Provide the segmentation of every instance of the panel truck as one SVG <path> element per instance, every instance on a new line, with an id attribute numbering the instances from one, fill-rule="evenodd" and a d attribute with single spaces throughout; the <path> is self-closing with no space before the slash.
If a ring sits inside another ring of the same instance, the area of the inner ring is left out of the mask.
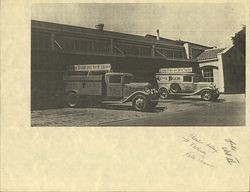
<path id="1" fill-rule="evenodd" d="M 147 111 L 153 109 L 158 103 L 158 94 L 156 90 L 152 88 L 150 83 L 138 82 L 133 82 L 133 75 L 129 73 L 125 73 L 111 72 L 111 64 L 89 64 L 87 65 L 75 65 L 69 66 L 68 73 L 64 75 L 65 93 L 66 101 L 69 107 L 76 107 L 85 102 L 96 102 L 96 101 L 105 103 L 109 102 L 110 103 L 121 104 L 127 102 L 131 102 L 135 110 L 140 111 Z"/>
<path id="2" fill-rule="evenodd" d="M 159 89 L 158 90 L 159 94 L 162 99 L 166 99 L 170 96 L 182 96 L 201 95 L 201 98 L 206 101 L 214 100 L 218 99 L 220 93 L 216 86 L 213 82 L 206 82 L 202 76 L 198 74 L 192 72 L 192 68 L 161 68 L 157 74 L 156 73 L 156 77 Z"/>

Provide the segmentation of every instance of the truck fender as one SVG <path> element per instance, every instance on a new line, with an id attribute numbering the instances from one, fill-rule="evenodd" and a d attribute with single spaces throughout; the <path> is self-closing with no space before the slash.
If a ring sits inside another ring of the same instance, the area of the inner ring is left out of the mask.
<path id="1" fill-rule="evenodd" d="M 125 99 L 121 102 L 123 103 L 132 101 L 135 96 L 139 94 L 141 94 L 145 96 L 146 97 L 150 96 L 148 95 L 150 94 L 144 91 L 137 91 L 135 92 L 130 95 Z"/>
<path id="2" fill-rule="evenodd" d="M 65 96 L 69 95 L 67 94 L 72 92 L 78 94 L 79 94 L 78 90 L 74 89 L 67 91 L 65 95 Z"/>
<path id="3" fill-rule="evenodd" d="M 204 88 L 203 88 L 199 90 L 192 94 L 195 95 L 201 94 L 202 91 L 206 90 L 215 91 L 211 88 L 208 87 Z"/>

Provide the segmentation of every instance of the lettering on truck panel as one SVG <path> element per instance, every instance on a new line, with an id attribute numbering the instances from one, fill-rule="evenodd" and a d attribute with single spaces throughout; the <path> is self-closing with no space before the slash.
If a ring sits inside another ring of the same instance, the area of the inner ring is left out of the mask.
<path id="1" fill-rule="evenodd" d="M 181 79 L 181 77 L 179 76 L 165 75 L 159 75 L 156 77 L 158 81 L 167 81 L 167 82 L 175 80 L 176 81 L 180 81 Z"/>
<path id="2" fill-rule="evenodd" d="M 102 89 L 101 82 L 82 82 L 81 92 L 80 90 L 81 95 L 101 95 Z"/>

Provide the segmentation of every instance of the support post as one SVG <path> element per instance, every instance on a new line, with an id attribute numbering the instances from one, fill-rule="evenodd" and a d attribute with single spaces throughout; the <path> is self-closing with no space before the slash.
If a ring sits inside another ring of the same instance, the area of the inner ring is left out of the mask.
<path id="1" fill-rule="evenodd" d="M 151 56 L 154 57 L 155 56 L 154 52 L 155 54 L 155 45 L 152 45 Z"/>
<path id="2" fill-rule="evenodd" d="M 110 44 L 110 52 L 113 56 L 113 44 L 114 42 L 113 41 L 115 40 L 111 39 Z"/>
<path id="3" fill-rule="evenodd" d="M 55 35 L 52 31 L 51 36 L 51 49 L 54 50 L 55 48 L 55 44 L 54 46 L 55 40 Z"/>

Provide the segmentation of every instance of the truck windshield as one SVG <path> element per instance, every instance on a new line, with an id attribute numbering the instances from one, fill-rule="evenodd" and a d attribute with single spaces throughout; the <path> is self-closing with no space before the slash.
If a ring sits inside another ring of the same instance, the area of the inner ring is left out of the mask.
<path id="1" fill-rule="evenodd" d="M 194 82 L 205 82 L 204 78 L 202 77 L 204 76 L 199 75 L 195 75 L 194 78 Z"/>
<path id="2" fill-rule="evenodd" d="M 133 76 L 124 76 L 124 83 L 127 84 L 132 82 L 133 80 Z"/>

